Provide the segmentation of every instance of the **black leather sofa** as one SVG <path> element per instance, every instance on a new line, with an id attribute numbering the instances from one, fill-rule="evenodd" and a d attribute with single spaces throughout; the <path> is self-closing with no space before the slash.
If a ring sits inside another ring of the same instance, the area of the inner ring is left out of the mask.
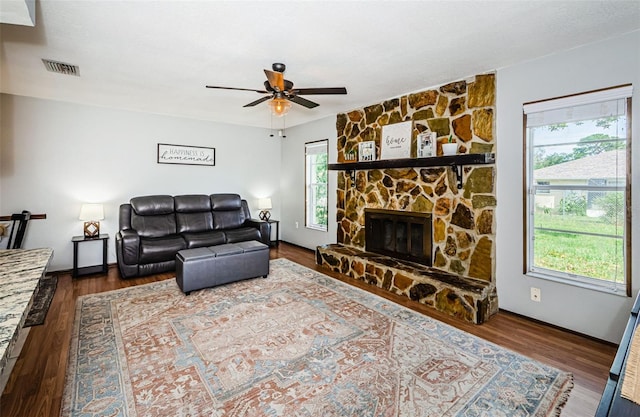
<path id="1" fill-rule="evenodd" d="M 157 195 L 134 197 L 129 202 L 120 206 L 119 215 L 119 230 L 116 235 L 116 256 L 121 277 L 128 278 L 170 271 L 174 270 L 176 253 L 180 250 L 201 247 L 207 247 L 221 244 L 255 240 L 269 245 L 270 235 L 269 224 L 251 217 L 247 202 L 237 194 L 213 194 L 211 195 L 183 195 L 177 196 Z"/>

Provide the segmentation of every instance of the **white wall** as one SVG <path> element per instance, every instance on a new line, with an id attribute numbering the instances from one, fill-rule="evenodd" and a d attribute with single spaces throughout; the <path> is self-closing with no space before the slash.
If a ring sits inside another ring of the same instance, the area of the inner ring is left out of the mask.
<path id="1" fill-rule="evenodd" d="M 50 270 L 70 269 L 72 265 L 72 236 L 82 235 L 82 222 L 77 219 L 82 202 L 97 202 L 105 204 L 105 218 L 101 223 L 101 231 L 110 234 L 108 262 L 115 263 L 115 236 L 118 226 L 118 206 L 132 197 L 142 195 L 234 192 L 247 199 L 252 212 L 257 216 L 257 199 L 266 195 L 278 200 L 281 161 L 279 139 L 269 138 L 268 130 L 66 103 L 7 95 L 1 95 L 0 180 L 0 213 L 9 214 L 27 209 L 34 213 L 46 213 L 47 219 L 30 221 L 24 248 L 53 247 L 54 255 Z M 157 164 L 157 143 L 165 143 L 212 147 L 216 149 L 215 167 Z M 99 242 L 80 244 L 80 266 L 101 263 Z M 274 206 L 273 217 L 279 218 L 279 206 Z"/>
<path id="2" fill-rule="evenodd" d="M 497 289 L 501 308 L 599 338 L 619 343 L 634 299 L 575 287 L 523 275 L 523 179 L 522 164 L 523 146 L 522 103 L 631 83 L 634 87 L 632 136 L 635 143 L 640 136 L 640 31 L 631 34 L 574 49 L 498 70 L 497 75 L 497 232 Z M 633 288 L 634 297 L 640 287 L 640 264 L 637 260 L 640 253 L 640 149 L 636 142 L 633 146 L 632 167 L 632 218 L 634 223 L 632 232 Z M 538 303 L 530 300 L 530 287 L 540 288 L 542 301 Z"/>
<path id="3" fill-rule="evenodd" d="M 335 162 L 337 158 L 336 133 L 336 117 L 332 116 L 286 130 L 286 138 L 282 139 L 282 161 L 280 187 L 281 191 L 281 199 L 279 204 L 282 208 L 281 225 L 281 239 L 294 244 L 314 250 L 319 245 L 336 242 L 337 229 L 336 218 L 336 202 L 337 176 L 336 171 L 329 171 L 328 204 L 328 231 L 324 232 L 306 228 L 305 223 L 305 143 L 319 140 L 328 139 L 328 159 L 330 163 Z M 294 227 L 297 221 L 299 228 Z"/>

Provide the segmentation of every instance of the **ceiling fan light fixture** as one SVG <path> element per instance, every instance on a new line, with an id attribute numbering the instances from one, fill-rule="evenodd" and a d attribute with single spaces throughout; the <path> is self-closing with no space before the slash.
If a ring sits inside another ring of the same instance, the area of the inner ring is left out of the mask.
<path id="1" fill-rule="evenodd" d="M 291 107 L 291 104 L 287 99 L 277 97 L 272 99 L 269 103 L 273 116 L 280 117 L 286 115 Z"/>

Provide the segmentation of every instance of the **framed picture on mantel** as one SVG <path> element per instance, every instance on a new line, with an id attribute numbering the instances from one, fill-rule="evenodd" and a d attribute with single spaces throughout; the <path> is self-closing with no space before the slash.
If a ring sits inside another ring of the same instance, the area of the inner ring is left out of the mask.
<path id="1" fill-rule="evenodd" d="M 359 161 L 372 161 L 376 159 L 375 154 L 375 141 L 367 141 L 359 143 Z"/>
<path id="2" fill-rule="evenodd" d="M 381 155 L 380 159 L 388 159 L 411 158 L 411 152 L 412 120 L 405 122 L 382 126 Z"/>
<path id="3" fill-rule="evenodd" d="M 429 131 L 425 131 L 417 135 L 417 157 L 419 158 L 432 157 L 437 155 L 437 148 L 436 144 L 437 138 L 437 133 Z"/>

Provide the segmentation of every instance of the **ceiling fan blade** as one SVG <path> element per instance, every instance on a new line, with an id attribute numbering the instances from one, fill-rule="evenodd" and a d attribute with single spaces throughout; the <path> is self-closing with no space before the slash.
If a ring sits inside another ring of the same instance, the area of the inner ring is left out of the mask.
<path id="1" fill-rule="evenodd" d="M 342 87 L 337 87 L 333 88 L 309 88 L 295 89 L 291 91 L 297 95 L 315 95 L 338 94 L 347 94 L 346 88 Z"/>
<path id="2" fill-rule="evenodd" d="M 242 107 L 251 107 L 261 103 L 270 99 L 271 99 L 271 96 L 266 96 L 259 99 L 245 105 Z"/>
<path id="3" fill-rule="evenodd" d="M 302 97 L 292 96 L 288 96 L 287 98 L 291 101 L 295 103 L 303 106 L 310 109 L 319 106 L 319 104 L 303 98 Z"/>
<path id="4" fill-rule="evenodd" d="M 250 91 L 259 93 L 264 94 L 268 93 L 268 91 L 252 89 L 238 88 L 229 87 L 213 86 L 206 85 L 206 88 L 218 89 L 235 90 L 246 91 Z"/>
<path id="5" fill-rule="evenodd" d="M 271 86 L 274 90 L 280 92 L 284 91 L 284 75 L 280 72 L 276 72 L 264 69 L 264 71 Z"/>

